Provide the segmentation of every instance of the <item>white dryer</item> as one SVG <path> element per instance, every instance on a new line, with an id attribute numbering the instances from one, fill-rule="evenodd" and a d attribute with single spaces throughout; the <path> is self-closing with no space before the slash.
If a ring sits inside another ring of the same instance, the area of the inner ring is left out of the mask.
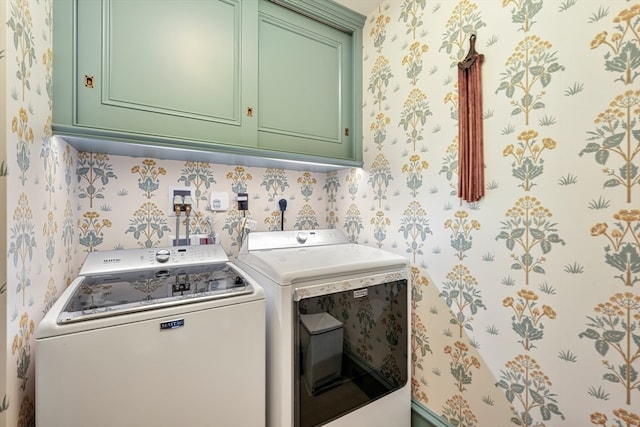
<path id="1" fill-rule="evenodd" d="M 410 312 L 408 278 L 408 260 L 404 257 L 376 248 L 352 243 L 338 230 L 316 230 L 310 231 L 253 232 L 249 234 L 236 262 L 258 281 L 265 291 L 267 308 L 267 426 L 272 427 L 306 427 L 324 425 L 334 427 L 410 427 L 411 390 L 409 362 Z"/>
<path id="2" fill-rule="evenodd" d="M 94 252 L 89 254 L 78 276 L 46 314 L 36 331 L 36 420 L 38 427 L 90 427 L 265 426 L 265 300 L 262 288 L 239 268 L 229 263 L 222 247 L 215 245 L 177 247 Z"/>

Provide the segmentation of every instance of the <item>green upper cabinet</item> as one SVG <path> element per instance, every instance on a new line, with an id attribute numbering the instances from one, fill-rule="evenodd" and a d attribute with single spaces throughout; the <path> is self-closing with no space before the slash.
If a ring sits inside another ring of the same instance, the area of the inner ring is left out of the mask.
<path id="1" fill-rule="evenodd" d="M 260 2 L 258 29 L 258 143 L 260 147 L 292 152 L 298 151 L 306 153 L 341 158 L 355 158 L 353 132 L 354 117 L 353 74 L 351 36 L 344 32 L 265 0 Z"/>
<path id="2" fill-rule="evenodd" d="M 237 145 L 255 145 L 255 120 L 243 114 L 244 106 L 256 102 L 256 45 L 241 41 L 252 36 L 246 33 L 257 12 L 254 2 L 237 0 L 216 1 L 183 0 L 81 0 L 69 3 L 71 9 L 61 17 L 58 2 L 54 5 L 54 56 L 65 49 L 75 48 L 75 66 L 67 74 L 58 67 L 54 69 L 54 125 L 68 125 L 93 129 L 97 132 L 114 132 L 159 137 Z M 78 31 L 70 38 L 57 39 L 60 33 L 76 27 Z M 76 15 L 75 25 L 63 25 L 64 20 Z M 71 102 L 64 102 L 65 95 L 72 95 Z"/>
<path id="3" fill-rule="evenodd" d="M 361 165 L 361 106 L 362 74 L 361 31 L 365 18 L 326 0 L 246 0 L 55 0 L 54 5 L 53 129 L 55 134 L 97 141 L 114 140 L 142 145 L 285 159 L 354 165 Z"/>

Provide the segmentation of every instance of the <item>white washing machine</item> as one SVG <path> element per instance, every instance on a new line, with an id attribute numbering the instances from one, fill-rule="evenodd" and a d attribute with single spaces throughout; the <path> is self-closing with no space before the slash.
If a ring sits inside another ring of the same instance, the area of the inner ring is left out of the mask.
<path id="1" fill-rule="evenodd" d="M 144 427 L 265 426 L 265 302 L 263 289 L 239 268 L 229 262 L 220 245 L 178 247 L 94 252 L 89 254 L 79 274 L 44 317 L 36 332 L 36 420 L 38 427 Z"/>
<path id="2" fill-rule="evenodd" d="M 236 262 L 265 289 L 267 308 L 267 426 L 272 427 L 305 427 L 323 425 L 334 427 L 409 427 L 411 402 L 409 337 L 410 333 L 410 312 L 408 278 L 408 259 L 376 248 L 351 243 L 339 230 L 255 232 L 249 233 Z"/>

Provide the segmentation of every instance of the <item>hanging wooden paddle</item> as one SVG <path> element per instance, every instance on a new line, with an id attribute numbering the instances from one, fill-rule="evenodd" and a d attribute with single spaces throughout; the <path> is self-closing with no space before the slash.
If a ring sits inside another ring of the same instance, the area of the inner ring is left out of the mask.
<path id="1" fill-rule="evenodd" d="M 459 119 L 458 197 L 468 202 L 474 202 L 480 200 L 484 195 L 484 166 L 483 143 L 482 100 L 481 66 L 484 59 L 484 55 L 477 53 L 475 49 L 476 35 L 470 35 L 470 49 L 464 60 L 458 63 Z"/>

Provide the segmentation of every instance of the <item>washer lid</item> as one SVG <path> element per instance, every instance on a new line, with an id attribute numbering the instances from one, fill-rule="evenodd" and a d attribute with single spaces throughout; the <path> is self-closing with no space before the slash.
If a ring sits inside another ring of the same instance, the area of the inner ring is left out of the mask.
<path id="1" fill-rule="evenodd" d="M 186 304 L 247 294 L 253 292 L 253 288 L 231 264 L 215 264 L 211 266 L 201 265 L 158 270 L 148 270 L 132 271 L 81 277 L 65 303 L 57 319 L 58 324 L 84 321 Z"/>
<path id="2" fill-rule="evenodd" d="M 307 247 L 254 251 L 238 255 L 238 261 L 262 273 L 278 284 L 285 286 L 338 278 L 361 277 L 366 275 L 392 271 L 406 268 L 410 264 L 406 258 L 380 249 L 357 244 L 349 243 Z"/>

